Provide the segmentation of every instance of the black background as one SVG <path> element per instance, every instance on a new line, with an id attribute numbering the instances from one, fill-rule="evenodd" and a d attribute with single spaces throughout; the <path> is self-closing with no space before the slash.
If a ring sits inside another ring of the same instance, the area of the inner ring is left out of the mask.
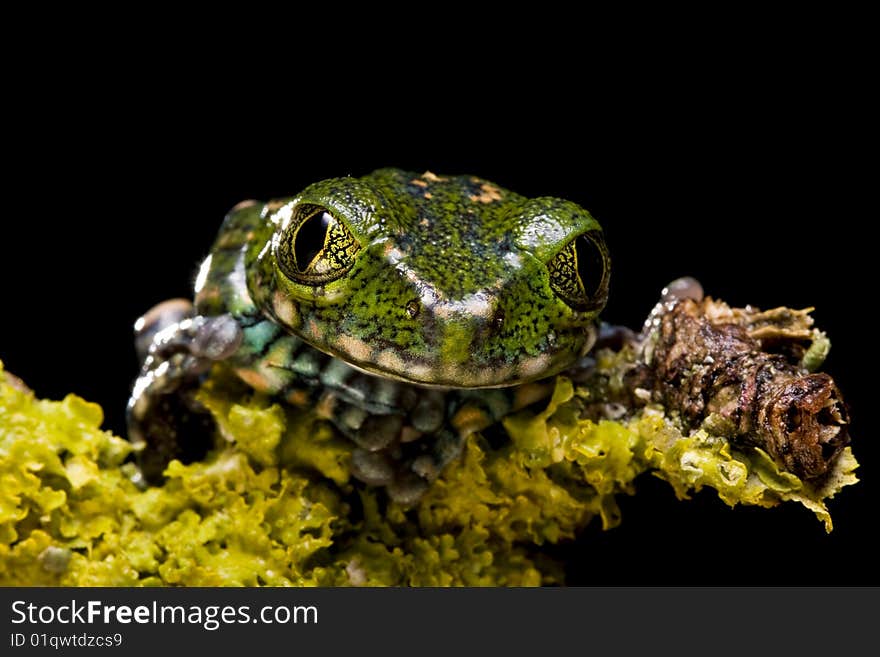
<path id="1" fill-rule="evenodd" d="M 820 54 L 796 61 L 785 51 L 776 59 L 704 61 L 698 56 L 658 63 L 649 54 L 625 70 L 600 76 L 578 67 L 564 72 L 548 64 L 501 73 L 491 66 L 460 65 L 444 77 L 442 66 L 419 56 L 406 73 L 392 60 L 359 70 L 355 60 L 329 77 L 313 78 L 293 65 L 273 81 L 221 76 L 207 83 L 198 65 L 173 74 L 145 64 L 133 71 L 96 73 L 90 61 L 43 71 L 25 80 L 6 131 L 9 172 L 0 264 L 3 288 L 0 355 L 7 369 L 23 378 L 41 397 L 60 398 L 71 390 L 104 406 L 107 428 L 122 433 L 125 400 L 137 367 L 131 342 L 131 324 L 150 305 L 173 296 L 189 296 L 194 273 L 227 209 L 242 199 L 291 195 L 318 178 L 365 173 L 380 166 L 478 175 L 525 194 L 568 197 L 589 209 L 604 225 L 613 260 L 612 292 L 605 319 L 638 327 L 666 282 L 682 275 L 696 275 L 709 293 L 736 305 L 815 307 L 815 318 L 834 343 L 827 367 L 850 402 L 861 484 L 844 490 L 831 504 L 836 530 L 828 536 L 809 512 L 791 503 L 775 509 L 728 508 L 710 491 L 677 502 L 669 486 L 647 475 L 639 480 L 637 496 L 622 499 L 623 525 L 607 533 L 591 525 L 577 543 L 557 550 L 571 560 L 571 584 L 879 584 L 874 526 L 879 454 L 871 421 L 876 406 L 873 247 L 864 225 L 876 217 L 854 200 L 866 181 L 857 84 Z"/>

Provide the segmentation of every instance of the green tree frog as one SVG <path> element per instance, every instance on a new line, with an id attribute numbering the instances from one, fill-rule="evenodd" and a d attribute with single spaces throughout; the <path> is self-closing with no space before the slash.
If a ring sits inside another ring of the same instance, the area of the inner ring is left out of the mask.
<path id="1" fill-rule="evenodd" d="M 178 451 L 177 440 L 192 431 L 192 418 L 201 416 L 190 392 L 213 363 L 224 360 L 249 386 L 293 404 L 312 407 L 355 443 L 350 464 L 353 476 L 369 485 L 385 486 L 392 500 L 412 504 L 458 453 L 466 436 L 549 394 L 553 376 L 576 365 L 597 340 L 597 318 L 608 297 L 610 264 L 601 226 L 586 210 L 571 201 L 547 197 L 529 199 L 471 175 L 449 176 L 382 169 L 360 178 L 348 177 L 317 181 L 295 196 L 263 203 L 244 201 L 230 211 L 196 278 L 194 304 L 180 300 L 160 304 L 136 323 L 137 345 L 144 362 L 128 406 L 130 439 L 147 443 L 146 475 L 154 477 Z"/>

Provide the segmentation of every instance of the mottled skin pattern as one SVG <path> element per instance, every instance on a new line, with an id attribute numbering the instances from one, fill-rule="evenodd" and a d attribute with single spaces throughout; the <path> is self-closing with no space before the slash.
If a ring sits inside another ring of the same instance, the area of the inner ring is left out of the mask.
<path id="1" fill-rule="evenodd" d="M 448 177 L 383 169 L 364 177 L 331 179 L 311 185 L 295 197 L 266 203 L 244 202 L 229 213 L 197 279 L 194 318 L 181 320 L 179 304 L 172 313 L 161 311 L 152 328 L 164 328 L 153 340 L 129 407 L 133 437 L 151 444 L 170 442 L 167 428 L 150 428 L 158 399 L 177 393 L 216 360 L 225 360 L 250 386 L 300 405 L 312 405 L 358 445 L 352 461 L 352 474 L 372 485 L 386 485 L 393 499 L 411 502 L 458 452 L 464 436 L 545 395 L 550 384 L 539 381 L 573 365 L 594 344 L 596 319 L 607 298 L 609 265 L 599 223 L 572 202 L 554 198 L 528 199 L 473 176 Z"/>

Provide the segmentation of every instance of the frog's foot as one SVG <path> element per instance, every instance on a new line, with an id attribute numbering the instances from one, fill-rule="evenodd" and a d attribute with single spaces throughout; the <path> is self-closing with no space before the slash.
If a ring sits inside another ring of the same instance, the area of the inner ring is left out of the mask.
<path id="1" fill-rule="evenodd" d="M 140 463 L 144 476 L 150 481 L 159 481 L 168 462 L 175 457 L 188 462 L 204 455 L 210 445 L 214 426 L 211 417 L 195 396 L 201 378 L 214 362 L 225 359 L 237 350 L 242 338 L 241 328 L 229 314 L 212 317 L 192 316 L 192 306 L 180 299 L 155 306 L 135 324 L 138 352 L 144 355 L 142 370 L 134 385 L 127 409 L 129 441 L 144 446 L 140 454 Z"/>
<path id="2" fill-rule="evenodd" d="M 389 447 L 371 451 L 363 447 L 357 447 L 352 451 L 351 472 L 355 478 L 369 485 L 383 487 L 391 500 L 407 507 L 418 502 L 436 478 L 441 474 L 445 467 L 460 455 L 466 436 L 446 427 L 429 436 L 414 433 L 409 426 L 410 442 L 401 442 L 399 435 Z M 400 426 L 400 421 L 395 419 L 394 424 Z"/>
<path id="3" fill-rule="evenodd" d="M 358 446 L 352 452 L 351 472 L 355 478 L 369 485 L 384 487 L 391 500 L 405 506 L 415 504 L 450 464 L 459 458 L 468 437 L 498 423 L 505 415 L 550 396 L 552 383 L 538 382 L 516 388 L 473 391 L 462 390 L 450 391 L 411 388 L 419 397 L 408 409 L 385 414 L 369 414 L 359 407 L 335 400 L 331 421 Z"/>
<path id="4" fill-rule="evenodd" d="M 355 444 L 350 465 L 352 475 L 358 480 L 368 485 L 385 488 L 393 500 L 403 503 L 412 503 L 418 500 L 428 487 L 428 481 L 412 472 L 412 461 L 419 455 L 425 453 L 428 443 L 423 433 L 412 426 L 406 410 L 392 408 L 367 410 L 360 404 L 341 399 L 337 394 L 331 392 L 325 394 L 317 404 L 319 414 L 328 419 L 345 436 Z M 443 424 L 442 394 L 438 427 Z"/>

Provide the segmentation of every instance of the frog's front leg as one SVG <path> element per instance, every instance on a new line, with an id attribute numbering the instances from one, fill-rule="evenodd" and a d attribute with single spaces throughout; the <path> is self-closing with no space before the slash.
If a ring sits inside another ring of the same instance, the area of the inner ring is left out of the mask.
<path id="1" fill-rule="evenodd" d="M 192 303 L 181 299 L 175 299 L 158 304 L 135 323 L 136 348 L 144 363 L 134 386 L 127 410 L 129 441 L 144 446 L 140 461 L 142 472 L 149 482 L 159 480 L 166 465 L 172 458 L 198 458 L 208 449 L 214 424 L 206 409 L 196 400 L 195 394 L 202 376 L 214 362 L 226 359 L 237 350 L 242 340 L 242 331 L 238 323 L 228 314 L 211 317 L 193 315 Z"/>

